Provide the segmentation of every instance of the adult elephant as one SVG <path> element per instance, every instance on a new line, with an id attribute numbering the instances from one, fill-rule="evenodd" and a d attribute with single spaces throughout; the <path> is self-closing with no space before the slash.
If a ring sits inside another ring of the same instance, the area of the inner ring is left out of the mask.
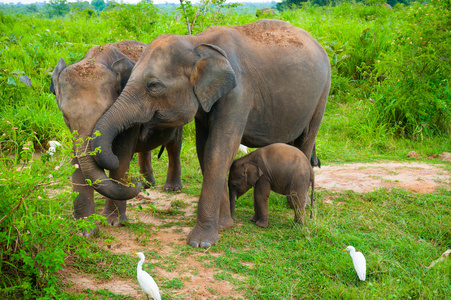
<path id="1" fill-rule="evenodd" d="M 114 138 L 123 131 L 138 123 L 147 123 L 156 128 L 171 128 L 184 125 L 195 117 L 197 153 L 203 175 L 203 182 L 198 207 L 196 224 L 188 237 L 188 243 L 194 247 L 207 247 L 219 241 L 218 231 L 233 226 L 227 191 L 227 173 L 241 143 L 251 147 L 262 147 L 276 142 L 291 143 L 304 152 L 307 157 L 311 156 L 326 104 L 330 86 L 331 71 L 328 57 L 322 46 L 305 31 L 280 20 L 261 20 L 251 24 L 233 27 L 214 27 L 194 36 L 167 35 L 150 43 L 133 70 L 126 87 L 118 99 L 99 120 L 94 128 L 103 134 L 92 143 L 97 147 L 101 146 L 102 152 L 94 158 L 106 169 L 116 169 L 118 162 L 111 149 Z"/>
<path id="2" fill-rule="evenodd" d="M 136 62 L 142 54 L 145 44 L 134 41 L 126 41 L 117 43 L 93 47 L 81 61 L 66 67 L 65 61 L 61 58 L 53 70 L 50 89 L 55 95 L 66 124 L 71 132 L 77 131 L 76 139 L 81 138 L 86 141 L 79 146 L 74 141 L 74 150 L 76 156 L 71 163 L 79 165 L 72 175 L 73 190 L 79 194 L 74 201 L 74 214 L 76 219 L 86 217 L 95 213 L 94 200 L 94 189 L 107 197 L 105 207 L 102 213 L 111 225 L 119 225 L 126 219 L 126 199 L 132 198 L 138 194 L 141 189 L 141 183 L 137 181 L 134 187 L 130 187 L 124 183 L 124 176 L 129 167 L 133 153 L 138 152 L 138 160 L 141 172 L 148 183 L 155 184 L 151 161 L 151 150 L 161 145 L 165 146 L 168 152 L 169 162 L 168 174 L 164 188 L 168 190 L 178 190 L 182 188 L 180 155 L 182 139 L 182 127 L 177 127 L 166 129 L 153 129 L 145 124 L 136 124 L 117 136 L 114 142 L 113 151 L 119 158 L 119 162 L 116 167 L 111 169 L 108 179 L 104 171 L 87 152 L 91 151 L 90 145 L 86 140 L 90 137 L 97 121 L 110 106 L 115 102 L 125 85 Z M 86 179 L 91 181 L 94 185 L 88 185 Z"/>

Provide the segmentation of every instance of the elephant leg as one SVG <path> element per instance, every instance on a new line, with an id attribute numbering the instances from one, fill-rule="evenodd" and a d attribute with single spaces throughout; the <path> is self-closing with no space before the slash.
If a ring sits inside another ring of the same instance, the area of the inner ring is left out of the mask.
<path id="1" fill-rule="evenodd" d="M 74 215 L 75 219 L 86 218 L 95 213 L 94 190 L 91 186 L 86 183 L 85 178 L 80 169 L 78 168 L 73 172 L 72 177 L 72 184 L 73 192 L 78 193 L 78 194 L 73 202 L 74 210 Z M 82 233 L 86 236 L 92 236 L 98 231 L 98 227 L 92 229 L 88 232 Z M 77 164 L 77 159 L 72 160 L 72 164 Z"/>
<path id="2" fill-rule="evenodd" d="M 102 215 L 106 217 L 109 224 L 115 226 L 122 226 L 127 219 L 126 212 L 126 201 L 120 200 L 114 200 L 106 197 L 105 206 Z M 112 180 L 116 180 L 121 182 L 125 182 L 125 174 L 129 167 L 132 155 L 130 153 L 130 157 L 119 158 L 120 163 L 119 167 L 115 170 L 111 170 L 109 176 Z"/>
<path id="3" fill-rule="evenodd" d="M 225 141 L 222 132 L 223 128 L 215 134 L 205 129 L 196 118 L 196 144 L 199 162 L 203 173 L 203 183 L 200 198 L 198 203 L 197 218 L 195 226 L 188 236 L 188 243 L 194 247 L 208 247 L 218 242 L 219 238 L 218 231 L 230 228 L 234 223 L 230 213 L 230 204 L 227 191 L 227 173 L 238 150 L 239 144 L 241 139 L 241 135 L 235 134 L 230 129 L 230 137 L 236 137 Z"/>
<path id="4" fill-rule="evenodd" d="M 138 155 L 138 162 L 140 169 L 140 174 L 144 175 L 145 181 L 144 186 L 147 190 L 151 185 L 155 185 L 156 182 L 154 177 L 152 164 L 151 159 L 151 151 L 146 151 L 144 152 L 139 152 Z"/>
<path id="5" fill-rule="evenodd" d="M 227 181 L 225 181 L 224 184 L 223 193 L 221 199 L 220 206 L 220 210 L 218 226 L 218 230 L 221 231 L 233 227 L 234 223 L 234 219 L 232 217 L 230 209 L 230 201 L 228 196 L 227 185 Z"/>
<path id="6" fill-rule="evenodd" d="M 307 158 L 312 160 L 313 166 L 319 166 L 320 164 L 319 160 L 316 155 L 316 146 L 315 148 L 316 137 L 320 127 L 323 115 L 325 110 L 330 87 L 330 82 L 325 88 L 321 95 L 320 100 L 313 114 L 309 124 L 302 134 L 294 141 L 293 145 L 299 149 L 305 154 Z"/>
<path id="7" fill-rule="evenodd" d="M 120 139 L 116 139 L 113 145 L 116 154 L 119 160 L 119 166 L 116 170 L 111 170 L 109 174 L 110 179 L 125 183 L 125 175 L 130 166 L 130 162 L 133 156 L 135 149 L 133 142 L 138 133 L 138 127 L 130 129 L 123 134 Z M 127 220 L 126 211 L 126 201 L 106 198 L 105 206 L 102 215 L 106 217 L 107 221 L 110 225 L 119 226 L 123 225 L 123 222 Z"/>
<path id="8" fill-rule="evenodd" d="M 287 197 L 287 203 L 291 209 L 294 209 L 294 205 L 291 198 L 289 197 Z"/>
<path id="9" fill-rule="evenodd" d="M 165 145 L 168 155 L 169 162 L 166 181 L 164 185 L 164 190 L 169 191 L 176 191 L 181 190 L 183 186 L 181 179 L 181 162 L 180 157 L 181 153 L 182 141 L 183 127 L 179 127 L 181 128 L 176 128 L 175 138 Z"/>
<path id="10" fill-rule="evenodd" d="M 105 206 L 102 215 L 106 217 L 108 224 L 115 226 L 122 226 L 125 221 L 127 220 L 126 211 L 126 201 L 117 200 L 113 200 L 109 198 L 105 198 Z"/>
<path id="11" fill-rule="evenodd" d="M 202 174 L 204 174 L 204 169 L 205 169 L 204 164 L 204 160 L 205 146 L 207 141 L 208 133 L 209 135 L 208 129 L 203 126 L 197 119 L 195 119 L 196 133 L 196 150 Z"/>
<path id="12" fill-rule="evenodd" d="M 294 221 L 302 225 L 305 224 L 305 213 L 306 199 L 308 190 L 306 191 L 301 190 L 298 192 L 293 192 L 289 195 L 287 195 L 287 201 L 291 201 L 293 203 L 294 215 Z"/>
<path id="13" fill-rule="evenodd" d="M 262 177 L 256 182 L 254 189 L 254 207 L 255 213 L 251 220 L 255 222 L 257 226 L 262 227 L 268 227 L 268 221 L 269 199 L 271 188 L 270 182 L 266 178 Z"/>

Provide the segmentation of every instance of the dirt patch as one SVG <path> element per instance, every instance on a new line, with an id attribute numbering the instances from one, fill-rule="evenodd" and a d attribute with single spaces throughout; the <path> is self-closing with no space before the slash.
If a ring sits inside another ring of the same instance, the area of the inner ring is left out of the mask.
<path id="1" fill-rule="evenodd" d="M 436 190 L 440 185 L 450 185 L 450 172 L 445 170 L 443 165 L 429 165 L 425 163 L 414 162 L 408 163 L 389 162 L 387 163 L 360 163 L 337 165 L 324 166 L 319 169 L 315 168 L 315 186 L 321 189 L 342 191 L 345 190 L 352 190 L 358 193 L 366 193 L 382 187 L 392 188 L 395 187 L 402 188 L 420 193 L 430 193 Z"/>
<path id="2" fill-rule="evenodd" d="M 85 292 L 89 290 L 107 290 L 117 294 L 128 295 L 137 299 L 141 299 L 140 291 L 136 288 L 136 284 L 133 279 L 127 280 L 116 279 L 109 281 L 100 281 L 95 279 L 90 275 L 81 273 L 76 269 L 72 267 L 72 262 L 66 260 L 67 267 L 60 272 L 61 277 L 62 277 L 66 280 L 64 281 L 73 283 L 68 289 L 69 292 L 76 293 L 81 293 Z"/>
<path id="3" fill-rule="evenodd" d="M 98 239 L 98 245 L 115 253 L 128 254 L 132 256 L 131 252 L 143 252 L 154 251 L 159 254 L 159 258 L 146 257 L 143 269 L 146 270 L 146 264 L 151 263 L 167 265 L 166 260 L 170 260 L 177 266 L 175 271 L 162 267 L 156 267 L 149 272 L 160 286 L 161 294 L 167 293 L 160 283 L 183 278 L 183 287 L 176 289 L 171 289 L 170 293 L 172 297 L 183 299 L 214 299 L 222 297 L 228 297 L 232 299 L 242 299 L 244 294 L 234 290 L 234 286 L 228 281 L 215 279 L 215 275 L 221 271 L 208 266 L 209 256 L 221 255 L 217 253 L 211 253 L 207 250 L 191 253 L 192 248 L 187 248 L 186 238 L 192 228 L 175 225 L 168 227 L 158 228 L 170 223 L 195 218 L 195 210 L 197 206 L 197 197 L 191 197 L 183 193 L 166 193 L 157 188 L 148 190 L 129 202 L 128 217 L 130 223 L 142 222 L 148 225 L 144 234 L 131 232 L 123 227 L 102 227 L 101 229 L 108 238 L 108 243 L 103 239 Z M 128 295 L 136 299 L 145 299 L 145 295 L 140 288 L 136 279 L 125 280 L 117 278 L 109 281 L 100 281 L 95 279 L 89 274 L 80 274 L 80 271 L 73 267 L 73 262 L 69 259 L 66 263 L 67 267 L 61 272 L 61 276 L 68 282 L 72 283 L 69 291 L 82 292 L 88 289 L 94 290 L 105 289 L 118 294 Z M 136 258 L 136 264 L 129 267 L 135 269 L 138 261 Z M 233 275 L 236 280 L 246 280 Z"/>
<path id="4" fill-rule="evenodd" d="M 221 298 L 242 299 L 244 292 L 237 291 L 229 280 L 215 280 L 215 275 L 220 273 L 218 269 L 207 265 L 212 256 L 222 255 L 222 253 L 212 253 L 208 251 L 193 251 L 186 243 L 186 239 L 191 228 L 178 225 L 170 225 L 182 221 L 191 220 L 196 217 L 197 197 L 192 197 L 182 193 L 164 193 L 160 187 L 148 190 L 129 202 L 128 215 L 130 223 L 143 222 L 146 227 L 143 233 L 136 233 L 123 227 L 105 227 L 101 228 L 109 238 L 107 244 L 103 238 L 98 240 L 99 245 L 115 253 L 131 254 L 133 252 L 144 252 L 149 251 L 158 253 L 159 258 L 148 257 L 144 265 L 144 269 L 150 269 L 145 264 L 154 263 L 159 265 L 150 272 L 159 285 L 162 294 L 170 294 L 173 298 L 186 299 L 214 299 Z M 441 186 L 450 187 L 450 171 L 446 170 L 444 164 L 429 165 L 425 163 L 413 162 L 401 163 L 389 162 L 387 163 L 361 163 L 324 166 L 319 169 L 315 167 L 316 179 L 316 185 L 318 189 L 339 191 L 352 190 L 358 193 L 366 193 L 382 187 L 392 188 L 397 187 L 406 189 L 420 193 L 431 193 Z M 136 299 L 146 299 L 136 279 L 132 278 L 125 280 L 119 278 L 108 281 L 98 281 L 88 274 L 80 274 L 79 270 L 75 269 L 72 262 L 68 259 L 67 266 L 61 273 L 62 277 L 73 284 L 69 287 L 70 291 L 81 292 L 87 289 L 95 290 L 100 289 L 106 289 L 118 294 L 128 295 Z M 181 287 L 165 290 L 161 283 L 179 279 L 183 283 Z M 164 267 L 169 260 L 177 266 L 175 269 Z M 235 280 L 245 282 L 247 279 L 231 274 Z M 136 264 L 129 267 L 136 269 Z"/>
<path id="5" fill-rule="evenodd" d="M 234 29 L 240 31 L 245 35 L 251 39 L 259 43 L 263 44 L 283 46 L 288 46 L 303 47 L 303 37 L 299 35 L 298 29 L 296 29 L 290 25 L 283 22 L 271 20 L 260 20 L 259 22 L 234 27 Z"/>

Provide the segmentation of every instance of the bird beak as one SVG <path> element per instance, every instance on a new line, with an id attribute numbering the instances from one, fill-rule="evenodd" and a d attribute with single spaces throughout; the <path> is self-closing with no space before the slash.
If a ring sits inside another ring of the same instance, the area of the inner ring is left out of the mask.
<path id="1" fill-rule="evenodd" d="M 132 254 L 137 255 L 137 253 L 133 252 L 132 253 Z"/>
<path id="2" fill-rule="evenodd" d="M 342 252 L 348 251 L 347 250 L 347 249 L 343 249 Z"/>

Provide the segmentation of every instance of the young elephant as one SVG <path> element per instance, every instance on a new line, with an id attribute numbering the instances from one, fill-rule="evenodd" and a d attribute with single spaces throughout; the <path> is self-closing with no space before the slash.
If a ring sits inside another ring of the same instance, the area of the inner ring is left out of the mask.
<path id="1" fill-rule="evenodd" d="M 259 149 L 246 156 L 234 161 L 230 169 L 228 183 L 231 214 L 233 218 L 235 207 L 235 198 L 238 198 L 245 193 L 252 187 L 254 187 L 254 206 L 255 212 L 251 219 L 257 225 L 261 227 L 268 227 L 268 200 L 271 190 L 280 194 L 286 195 L 288 202 L 295 212 L 295 221 L 303 223 L 305 216 L 305 207 L 308 200 L 308 193 L 310 182 L 312 186 L 311 201 L 311 211 L 310 218 L 312 218 L 312 214 L 314 195 L 314 173 L 309 161 L 302 151 L 292 146 L 281 143 L 277 143 Z"/>

